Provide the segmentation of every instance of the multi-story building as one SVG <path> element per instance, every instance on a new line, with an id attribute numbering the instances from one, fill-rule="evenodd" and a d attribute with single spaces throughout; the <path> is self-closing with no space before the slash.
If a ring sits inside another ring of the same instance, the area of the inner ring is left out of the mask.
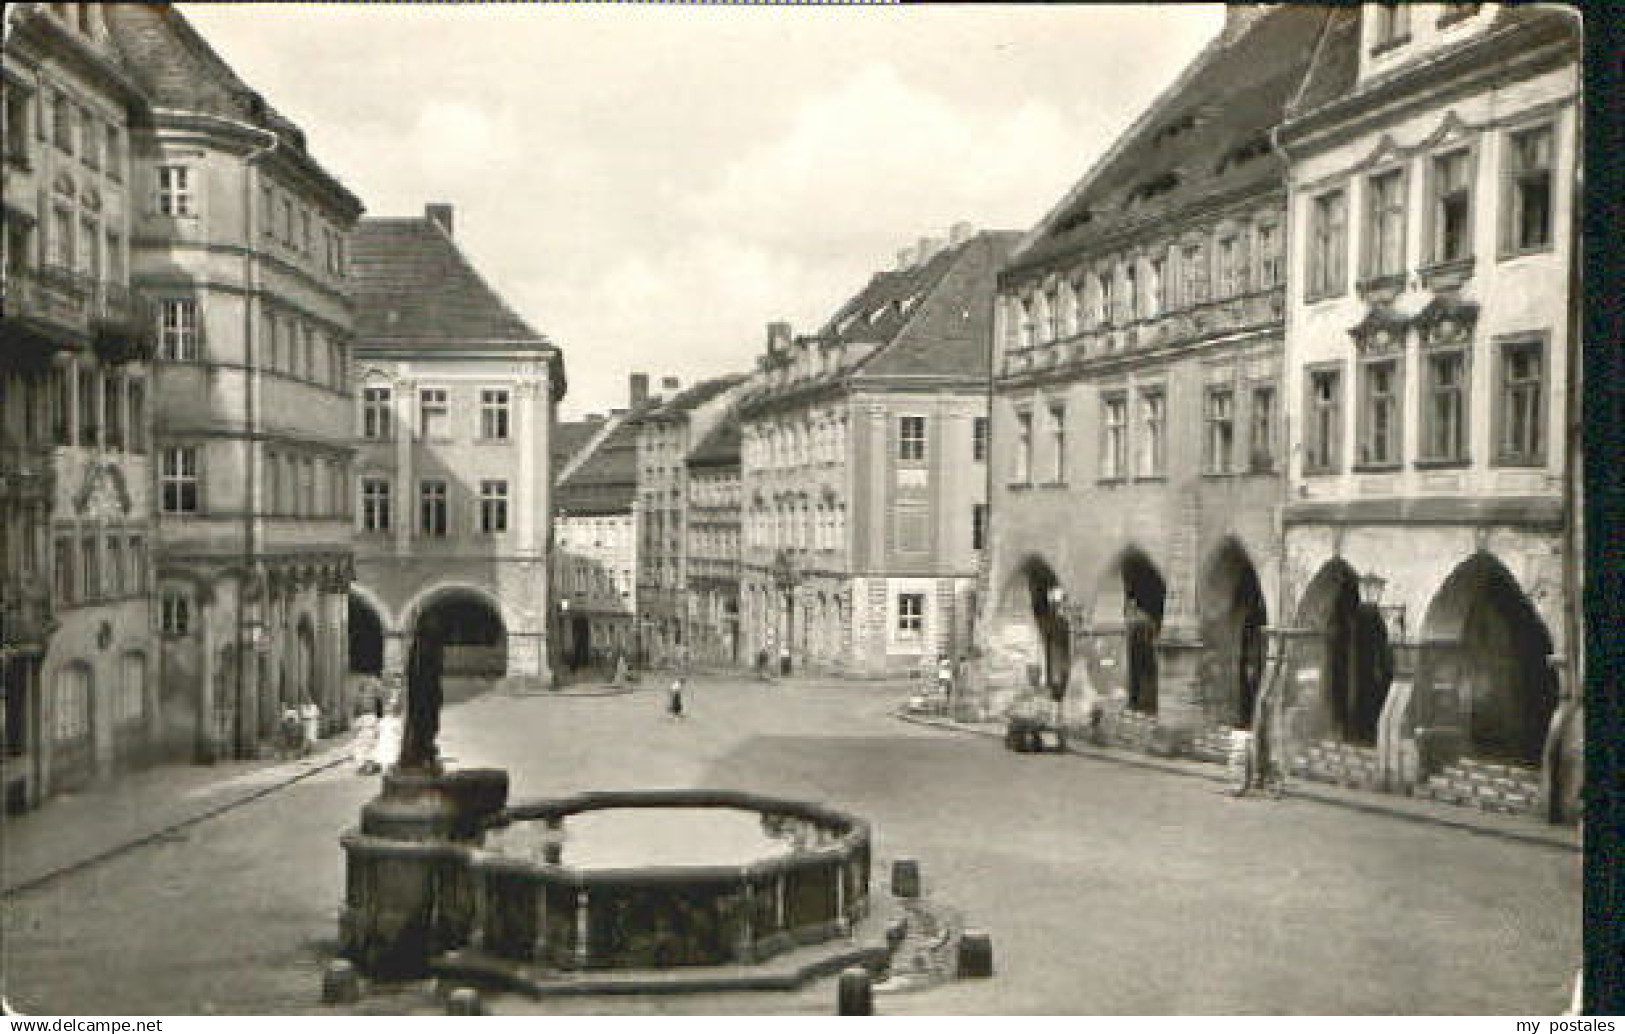
<path id="1" fill-rule="evenodd" d="M 742 653 L 739 606 L 742 541 L 741 442 L 739 421 L 730 411 L 693 448 L 686 457 L 688 503 L 685 520 L 687 536 L 685 579 L 690 606 L 688 640 L 694 660 L 707 665 L 730 666 L 749 661 Z"/>
<path id="2" fill-rule="evenodd" d="M 557 599 L 561 655 L 572 670 L 591 664 L 610 666 L 618 654 L 635 663 L 639 658 L 640 642 L 637 621 L 639 559 L 638 508 L 638 417 L 659 403 L 649 401 L 647 374 L 632 374 L 630 408 L 615 410 L 597 423 L 597 432 L 557 471 L 555 524 Z"/>
<path id="3" fill-rule="evenodd" d="M 347 720 L 341 693 L 346 589 L 351 567 L 348 526 L 350 309 L 344 277 L 343 240 L 362 209 L 357 198 L 321 167 L 306 145 L 304 134 L 231 70 L 171 5 L 118 4 L 98 8 L 126 65 L 151 104 L 131 130 L 132 284 L 155 305 L 159 352 L 153 391 L 163 678 L 160 702 L 172 746 L 205 757 L 252 754 L 274 730 L 280 707 L 308 700 L 321 706 L 329 730 Z"/>
<path id="4" fill-rule="evenodd" d="M 357 333 L 356 403 L 348 430 L 360 440 L 356 477 L 353 668 L 400 674 L 409 639 L 430 615 L 447 645 L 447 674 L 504 676 L 517 689 L 550 681 L 549 555 L 552 532 L 552 467 L 550 444 L 556 404 L 566 390 L 561 353 L 518 316 L 480 276 L 455 242 L 453 206 L 431 203 L 422 217 L 364 219 L 354 233 L 352 273 Z"/>
<path id="5" fill-rule="evenodd" d="M 644 634 L 644 646 L 652 663 L 668 663 L 692 652 L 688 630 L 698 614 L 688 583 L 688 520 L 690 503 L 686 455 L 723 417 L 745 379 L 741 374 L 710 379 L 678 393 L 675 377 L 663 380 L 663 402 L 637 417 L 638 436 L 639 546 L 639 618 Z"/>
<path id="6" fill-rule="evenodd" d="M 983 707 L 997 713 L 1017 694 L 1034 688 L 1062 702 L 1062 718 L 1127 745 L 1177 744 L 1216 747 L 1220 730 L 1251 726 L 1263 668 L 1263 630 L 1275 607 L 1280 538 L 1273 522 L 1282 493 L 1281 357 L 1284 309 L 1285 171 L 1269 140 L 1332 17 L 1327 9 L 1285 5 L 1233 5 L 1222 30 L 1023 241 L 1002 273 L 995 369 L 993 503 L 997 524 L 984 626 Z"/>
<path id="7" fill-rule="evenodd" d="M 744 544 L 741 611 L 747 657 L 766 651 L 782 665 L 876 676 L 917 670 L 924 661 L 967 650 L 973 593 L 986 524 L 985 425 L 994 277 L 1018 235 L 1004 232 L 977 233 L 958 223 L 947 241 L 924 239 L 841 307 L 816 336 L 795 338 L 787 324 L 770 324 L 766 350 L 740 399 Z"/>
<path id="8" fill-rule="evenodd" d="M 1292 166 L 1289 319 L 1283 394 L 1294 430 L 1285 518 L 1285 622 L 1302 631 L 1286 710 L 1305 774 L 1511 809 L 1539 807 L 1553 817 L 1573 813 L 1578 801 L 1582 700 L 1569 655 L 1579 647 L 1574 543 L 1575 386 L 1580 376 L 1576 317 L 1580 132 L 1579 28 L 1570 11 L 1488 3 L 1368 5 L 1339 19 L 1278 138 Z"/>
<path id="9" fill-rule="evenodd" d="M 160 711 L 150 592 L 153 536 L 150 424 L 152 332 L 144 310 L 128 287 L 132 211 L 144 202 L 130 146 L 130 123 L 146 106 L 123 64 L 98 4 L 10 4 L 4 14 L 4 292 L 0 326 L 0 676 L 5 704 L 0 776 L 7 810 L 34 806 L 50 794 L 153 757 L 168 712 Z"/>

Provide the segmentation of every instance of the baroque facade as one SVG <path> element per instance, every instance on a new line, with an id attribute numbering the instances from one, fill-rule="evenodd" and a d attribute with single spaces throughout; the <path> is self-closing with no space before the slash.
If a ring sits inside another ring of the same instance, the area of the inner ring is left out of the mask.
<path id="1" fill-rule="evenodd" d="M 1022 242 L 1001 274 L 994 370 L 992 501 L 998 521 L 982 624 L 978 709 L 999 714 L 1020 694 L 1035 692 L 1059 702 L 1061 721 L 1123 745 L 1216 752 L 1229 729 L 1251 727 L 1264 672 L 1263 629 L 1278 606 L 1279 537 L 1273 519 L 1282 499 L 1284 456 L 1281 393 L 1287 174 L 1269 138 L 1302 79 L 1331 14 L 1324 8 L 1235 5 L 1219 34 Z"/>
<path id="2" fill-rule="evenodd" d="M 770 324 L 766 348 L 738 403 L 741 432 L 743 552 L 740 611 L 746 657 L 771 657 L 779 671 L 821 670 L 868 677 L 912 673 L 936 658 L 968 651 L 973 596 L 986 526 L 986 392 L 994 275 L 1017 237 L 1009 232 L 975 232 L 958 223 L 946 241 L 926 239 L 899 257 L 898 268 L 878 273 L 813 336 L 797 338 L 786 324 Z"/>
<path id="3" fill-rule="evenodd" d="M 557 403 L 566 389 L 561 353 L 546 337 L 530 328 L 484 281 L 455 244 L 453 206 L 431 203 L 420 218 L 365 218 L 355 230 L 352 261 L 357 333 L 354 407 L 346 418 L 360 444 L 355 481 L 356 582 L 351 599 L 351 669 L 400 675 L 410 638 L 428 617 L 447 642 L 447 675 L 502 677 L 517 689 L 551 682 L 549 559 L 552 536 L 552 465 L 550 443 Z"/>
<path id="4" fill-rule="evenodd" d="M 691 539 L 689 534 L 692 500 L 686 459 L 691 450 L 724 418 L 744 379 L 740 374 L 710 379 L 678 393 L 676 381 L 668 379 L 664 386 L 670 397 L 634 418 L 638 433 L 638 614 L 648 661 L 658 664 L 673 663 L 693 655 L 690 627 L 698 620 L 697 602 L 689 585 Z"/>
<path id="5" fill-rule="evenodd" d="M 686 458 L 688 493 L 685 527 L 687 537 L 685 575 L 689 611 L 689 641 L 694 660 L 710 665 L 735 666 L 747 661 L 742 649 L 739 607 L 742 546 L 742 497 L 740 429 L 737 417 L 730 411 L 695 445 Z"/>
<path id="6" fill-rule="evenodd" d="M 151 106 L 132 126 L 132 282 L 154 305 L 159 339 L 154 392 L 162 694 L 171 748 L 204 758 L 253 755 L 274 731 L 281 708 L 309 701 L 320 706 L 327 732 L 348 725 L 342 686 L 346 587 L 352 570 L 348 531 L 350 306 L 346 295 L 344 241 L 362 206 L 308 151 L 303 133 L 231 70 L 172 6 L 121 4 L 102 7 L 113 40 Z"/>
<path id="7" fill-rule="evenodd" d="M 37 806 L 46 796 L 158 757 L 168 710 L 160 710 L 150 591 L 155 533 L 151 468 L 152 334 L 146 311 L 129 284 L 132 209 L 142 204 L 129 127 L 147 104 L 125 67 L 100 8 L 90 4 L 10 4 L 4 15 L 4 304 L 0 324 L 0 685 L 5 693 L 0 774 L 7 811 Z"/>
<path id="8" fill-rule="evenodd" d="M 1583 712 L 1572 660 L 1579 622 L 1572 571 L 1578 485 L 1572 480 L 1580 354 L 1576 327 L 1580 134 L 1579 25 L 1565 11 L 1487 4 L 1370 5 L 1338 22 L 1279 138 L 1292 164 L 1293 245 L 1284 395 L 1298 433 L 1284 515 L 1287 619 L 1298 630 L 1296 690 L 1284 703 L 1299 750 L 1293 762 L 1306 775 L 1563 818 L 1578 805 Z"/>

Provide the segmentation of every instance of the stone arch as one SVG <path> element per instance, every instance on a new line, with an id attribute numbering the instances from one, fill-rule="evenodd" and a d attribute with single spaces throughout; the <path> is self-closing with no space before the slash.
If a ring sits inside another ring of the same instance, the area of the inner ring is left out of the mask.
<path id="1" fill-rule="evenodd" d="M 347 665 L 349 671 L 359 674 L 379 675 L 383 673 L 384 657 L 385 618 L 366 594 L 353 591 L 347 597 L 348 619 Z"/>
<path id="2" fill-rule="evenodd" d="M 1066 593 L 1052 566 L 1038 554 L 1029 554 L 1019 563 L 1006 579 L 989 625 L 989 651 L 1005 682 L 1047 692 L 1058 697 L 1065 690 L 1071 671 L 1071 630 L 1060 608 Z"/>
<path id="3" fill-rule="evenodd" d="M 1558 687 L 1550 661 L 1554 645 L 1550 631 L 1517 580 L 1493 554 L 1481 550 L 1460 563 L 1444 581 L 1426 610 L 1421 629 L 1427 663 L 1419 678 L 1428 688 L 1418 707 L 1417 724 L 1458 731 L 1463 749 L 1469 754 L 1538 767 L 1557 703 Z"/>
<path id="4" fill-rule="evenodd" d="M 402 612 L 402 630 L 416 636 L 427 615 L 435 614 L 445 647 L 443 672 L 448 677 L 469 676 L 502 677 L 507 673 L 509 656 L 509 633 L 517 627 L 510 612 L 498 597 L 485 588 L 467 583 L 442 583 L 421 591 Z"/>
<path id="5" fill-rule="evenodd" d="M 1121 659 L 1106 658 L 1122 666 L 1122 684 L 1129 710 L 1155 715 L 1158 709 L 1159 671 L 1157 649 L 1166 609 L 1167 585 L 1159 569 L 1144 550 L 1131 544 L 1119 551 L 1097 580 L 1091 615 L 1091 630 L 1099 637 L 1121 636 Z"/>
<path id="6" fill-rule="evenodd" d="M 1209 557 L 1198 585 L 1201 634 L 1204 649 L 1202 682 L 1211 707 L 1210 717 L 1237 728 L 1250 729 L 1264 666 L 1264 629 L 1269 617 L 1258 573 L 1247 550 L 1235 536 L 1227 536 L 1218 543 Z"/>
<path id="7" fill-rule="evenodd" d="M 401 627 L 395 614 L 383 597 L 365 584 L 357 580 L 350 580 L 347 585 L 348 593 L 372 610 L 381 624 L 383 631 L 387 633 L 399 631 Z"/>
<path id="8" fill-rule="evenodd" d="M 1366 746 L 1377 742 L 1377 729 L 1393 673 L 1392 653 L 1380 613 L 1360 600 L 1357 573 L 1341 556 L 1328 560 L 1311 580 L 1300 599 L 1296 620 L 1297 626 L 1317 633 L 1299 676 L 1312 672 L 1310 680 L 1318 683 L 1318 693 L 1300 702 L 1309 716 L 1308 733 L 1315 737 L 1328 737 Z"/>

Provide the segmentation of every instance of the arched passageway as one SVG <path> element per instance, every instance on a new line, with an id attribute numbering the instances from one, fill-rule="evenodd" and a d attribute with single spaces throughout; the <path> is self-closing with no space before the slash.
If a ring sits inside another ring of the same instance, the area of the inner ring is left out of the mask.
<path id="1" fill-rule="evenodd" d="M 1457 728 L 1468 754 L 1538 767 L 1557 698 L 1556 677 L 1550 666 L 1553 644 L 1547 627 L 1512 575 L 1490 553 L 1480 552 L 1462 563 L 1444 583 L 1425 614 L 1423 640 L 1440 648 L 1429 651 L 1432 662 L 1426 676 L 1432 690 L 1426 697 L 1427 712 L 1418 721 L 1432 727 Z"/>
<path id="2" fill-rule="evenodd" d="M 1267 612 L 1257 572 L 1244 548 L 1232 537 L 1223 542 L 1208 565 L 1202 585 L 1202 638 L 1205 646 L 1204 679 L 1212 699 L 1219 705 L 1215 717 L 1237 728 L 1251 729 L 1264 662 L 1264 628 L 1267 622 Z"/>
<path id="3" fill-rule="evenodd" d="M 501 617 L 492 601 L 471 590 L 451 589 L 437 595 L 420 610 L 413 627 L 414 634 L 427 627 L 432 627 L 444 643 L 443 675 L 450 677 L 503 677 L 507 670 L 507 633 Z"/>
<path id="4" fill-rule="evenodd" d="M 384 632 L 381 619 L 376 610 L 358 595 L 351 593 L 348 602 L 348 667 L 352 673 L 378 675 L 383 671 L 384 649 Z"/>
<path id="5" fill-rule="evenodd" d="M 1041 558 L 1029 557 L 1009 576 L 991 620 L 988 639 L 993 658 L 1010 686 L 1039 689 L 1056 698 L 1065 692 L 1072 666 L 1071 630 L 1060 608 L 1064 592 L 1053 570 Z"/>
<path id="6" fill-rule="evenodd" d="M 1320 652 L 1319 676 L 1321 713 L 1320 732 L 1354 745 L 1375 745 L 1377 728 L 1393 674 L 1392 650 L 1378 609 L 1360 601 L 1358 576 L 1341 558 L 1329 561 L 1308 586 L 1298 615 L 1301 626 L 1319 632 Z"/>
<path id="7" fill-rule="evenodd" d="M 1156 567 L 1144 553 L 1137 549 L 1130 549 L 1123 554 L 1118 566 L 1123 610 L 1122 618 L 1126 643 L 1127 666 L 1126 681 L 1129 710 L 1155 715 L 1158 707 L 1158 669 L 1157 646 L 1163 622 L 1167 587 Z"/>

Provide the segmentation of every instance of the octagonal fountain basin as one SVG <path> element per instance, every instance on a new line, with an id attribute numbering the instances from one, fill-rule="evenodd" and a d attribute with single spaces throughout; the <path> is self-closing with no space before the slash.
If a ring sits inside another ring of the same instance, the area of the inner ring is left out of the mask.
<path id="1" fill-rule="evenodd" d="M 591 793 L 513 806 L 493 817 L 470 858 L 482 950 L 495 957 L 563 969 L 632 969 L 757 963 L 795 946 L 843 937 L 868 910 L 871 833 L 866 822 L 822 805 L 732 791 L 668 790 Z"/>

